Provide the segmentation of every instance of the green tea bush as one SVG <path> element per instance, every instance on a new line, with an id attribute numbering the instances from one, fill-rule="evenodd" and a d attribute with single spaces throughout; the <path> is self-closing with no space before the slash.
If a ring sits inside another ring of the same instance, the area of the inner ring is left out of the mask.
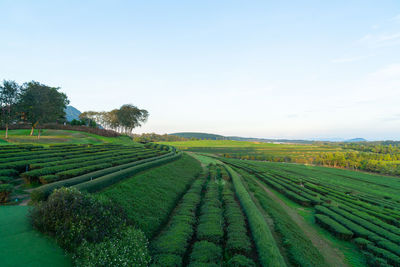
<path id="1" fill-rule="evenodd" d="M 193 183 L 191 187 L 183 197 L 168 225 L 164 230 L 152 243 L 153 254 L 160 254 L 164 255 L 171 254 L 178 255 L 183 257 L 189 245 L 194 232 L 194 225 L 196 221 L 196 210 L 202 197 L 200 196 L 204 179 L 198 179 Z"/>
<path id="2" fill-rule="evenodd" d="M 12 193 L 14 187 L 12 185 L 8 184 L 0 184 L 0 202 L 7 202 L 8 200 L 9 195 Z"/>
<path id="3" fill-rule="evenodd" d="M 74 186 L 82 191 L 92 192 L 96 192 L 101 190 L 124 179 L 137 173 L 141 171 L 144 171 L 149 169 L 175 160 L 181 157 L 183 154 L 178 154 L 167 157 L 164 157 L 153 161 L 136 166 L 129 168 L 113 173 L 103 176 L 94 180 L 88 181 Z"/>
<path id="4" fill-rule="evenodd" d="M 199 263 L 208 263 L 221 264 L 222 260 L 222 251 L 221 247 L 218 246 L 211 242 L 205 241 L 199 241 L 194 244 L 192 252 L 190 256 L 190 261 L 192 265 L 194 262 Z"/>
<path id="5" fill-rule="evenodd" d="M 343 226 L 337 222 L 333 220 L 327 216 L 319 214 L 315 214 L 315 221 L 323 227 L 334 234 L 334 235 L 340 239 L 346 240 L 350 240 L 352 238 L 353 234 L 353 233 Z"/>
<path id="6" fill-rule="evenodd" d="M 219 184 L 211 180 L 208 184 L 206 193 L 204 197 L 203 204 L 201 208 L 201 212 L 197 229 L 197 239 L 202 240 L 206 240 L 218 244 L 222 242 L 224 235 L 224 220 L 223 215 L 222 204 L 220 200 L 219 191 Z"/>
<path id="7" fill-rule="evenodd" d="M 245 217 L 241 210 L 240 205 L 236 202 L 231 183 L 226 183 L 222 193 L 223 204 L 224 208 L 224 214 L 226 225 L 226 237 L 225 252 L 228 258 L 238 253 L 241 254 L 246 255 L 251 252 L 252 246 L 250 239 L 247 234 L 247 230 L 246 226 Z"/>
<path id="8" fill-rule="evenodd" d="M 32 225 L 37 229 L 42 232 L 53 236 L 62 247 L 71 251 L 77 248 L 83 240 L 94 243 L 103 241 L 106 237 L 110 236 L 119 231 L 126 223 L 126 217 L 124 211 L 110 201 L 99 199 L 87 194 L 82 193 L 73 188 L 62 188 L 54 191 L 46 202 L 39 202 L 31 209 L 29 215 Z"/>
<path id="9" fill-rule="evenodd" d="M 0 171 L 0 176 L 5 176 L 14 177 L 18 176 L 18 171 L 17 171 L 14 169 L 3 169 L 1 170 Z"/>
<path id="10" fill-rule="evenodd" d="M 400 236 L 393 233 L 364 219 L 350 213 L 337 207 L 331 206 L 330 209 L 339 214 L 354 222 L 359 225 L 360 225 L 369 230 L 391 241 L 395 243 L 400 244 Z"/>
<path id="11" fill-rule="evenodd" d="M 13 178 L 8 176 L 0 176 L 0 184 L 2 184 L 9 183 L 12 179 L 13 181 Z"/>
<path id="12" fill-rule="evenodd" d="M 280 252 L 269 228 L 263 216 L 260 212 L 247 191 L 243 184 L 239 175 L 229 167 L 227 165 L 227 169 L 230 174 L 231 175 L 235 190 L 242 207 L 248 219 L 250 229 L 258 252 L 260 264 L 263 266 L 287 266 Z"/>
<path id="13" fill-rule="evenodd" d="M 154 267 L 181 267 L 182 265 L 182 257 L 174 254 L 158 254 L 160 255 L 155 255 L 152 259 L 153 263 L 149 266 Z"/>
<path id="14" fill-rule="evenodd" d="M 52 193 L 53 190 L 59 188 L 72 186 L 81 183 L 86 182 L 91 180 L 108 174 L 113 173 L 132 167 L 148 162 L 170 156 L 170 154 L 165 155 L 154 158 L 150 158 L 134 162 L 130 162 L 125 164 L 114 167 L 112 167 L 93 172 L 72 178 L 66 180 L 54 182 L 53 183 L 44 185 L 39 188 L 32 191 L 31 196 L 32 201 L 39 201 L 46 200 L 48 196 Z"/>
<path id="15" fill-rule="evenodd" d="M 361 249 L 365 249 L 367 245 L 373 245 L 373 242 L 370 241 L 363 238 L 357 238 L 353 239 L 353 242 Z"/>
<path id="16" fill-rule="evenodd" d="M 256 265 L 253 260 L 250 259 L 242 255 L 238 255 L 240 254 L 234 256 L 227 262 L 227 266 L 232 267 L 256 267 Z"/>
<path id="17" fill-rule="evenodd" d="M 75 266 L 82 267 L 98 267 L 121 266 L 132 266 L 145 267 L 149 265 L 150 257 L 148 250 L 148 242 L 143 232 L 134 228 L 130 227 L 123 230 L 112 237 L 106 237 L 101 243 L 90 243 L 86 241 L 83 242 L 76 251 L 76 255 L 74 256 Z"/>
<path id="18" fill-rule="evenodd" d="M 200 163 L 189 155 L 184 154 L 174 161 L 160 166 L 149 166 L 144 169 L 141 169 L 141 173 L 134 175 L 138 170 L 126 176 L 124 181 L 107 188 L 99 193 L 122 206 L 126 211 L 130 220 L 132 220 L 134 225 L 144 231 L 149 238 L 153 238 L 156 233 L 168 222 L 168 218 L 184 194 L 202 170 Z"/>
<path id="19" fill-rule="evenodd" d="M 400 257 L 384 249 L 380 248 L 377 247 L 371 244 L 367 244 L 366 246 L 366 250 L 379 257 L 384 259 L 389 263 L 395 266 L 400 266 Z"/>

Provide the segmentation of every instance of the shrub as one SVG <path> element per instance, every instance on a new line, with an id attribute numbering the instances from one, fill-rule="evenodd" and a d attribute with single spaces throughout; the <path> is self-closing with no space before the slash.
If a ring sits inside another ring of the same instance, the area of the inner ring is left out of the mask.
<path id="1" fill-rule="evenodd" d="M 367 245 L 371 245 L 374 243 L 370 241 L 362 238 L 356 238 L 353 240 L 356 245 L 361 249 L 365 249 Z"/>
<path id="2" fill-rule="evenodd" d="M 123 170 L 103 176 L 97 179 L 79 184 L 74 186 L 80 190 L 90 192 L 95 192 L 105 188 L 106 187 L 116 183 L 123 179 L 133 175 L 139 172 L 170 162 L 179 158 L 183 155 L 181 153 L 175 155 L 154 160 L 154 161 L 146 163 L 136 166 Z"/>
<path id="3" fill-rule="evenodd" d="M 394 265 L 395 266 L 400 266 L 400 257 L 384 249 L 379 248 L 371 244 L 367 244 L 366 246 L 366 250 L 374 254 L 375 255 L 384 259 L 389 263 Z"/>
<path id="4" fill-rule="evenodd" d="M 319 214 L 316 214 L 315 217 L 316 222 L 331 232 L 336 236 L 341 239 L 345 240 L 349 240 L 353 237 L 353 233 L 346 228 L 337 222 L 333 220 L 327 216 Z"/>
<path id="5" fill-rule="evenodd" d="M 108 168 L 93 172 L 89 173 L 76 177 L 61 181 L 54 182 L 40 187 L 40 188 L 33 190 L 31 194 L 31 200 L 36 201 L 46 200 L 53 190 L 59 188 L 72 186 L 81 183 L 86 182 L 91 180 L 108 174 L 113 173 L 132 167 L 148 162 L 163 158 L 169 156 L 170 154 L 165 155 L 154 158 L 150 158 L 134 162 L 132 162 L 122 165 Z"/>
<path id="6" fill-rule="evenodd" d="M 18 176 L 18 171 L 17 171 L 14 169 L 3 169 L 1 170 L 0 171 L 0 176 L 5 176 L 14 177 Z"/>
<path id="7" fill-rule="evenodd" d="M 55 191 L 46 202 L 39 202 L 30 211 L 29 216 L 33 226 L 40 231 L 55 237 L 58 243 L 64 248 L 68 250 L 73 250 L 84 240 L 91 242 L 100 242 L 105 238 L 117 232 L 126 224 L 126 217 L 123 211 L 110 201 L 96 198 L 90 195 L 84 194 L 73 188 L 62 188 Z"/>
<path id="8" fill-rule="evenodd" d="M 253 260 L 250 259 L 242 255 L 238 255 L 240 254 L 234 256 L 228 261 L 227 266 L 234 267 L 255 267 L 256 265 Z"/>
<path id="9" fill-rule="evenodd" d="M 13 186 L 9 184 L 0 184 L 0 202 L 7 202 L 9 196 L 13 190 Z"/>
<path id="10" fill-rule="evenodd" d="M 204 197 L 204 202 L 201 208 L 201 214 L 199 220 L 199 224 L 197 228 L 197 238 L 200 240 L 206 240 L 217 244 L 222 242 L 224 236 L 224 232 L 223 228 L 224 222 L 223 214 L 222 205 L 219 199 L 219 185 L 211 180 L 207 187 L 207 191 Z"/>
<path id="11" fill-rule="evenodd" d="M 9 182 L 14 178 L 7 176 L 0 176 L 0 184 L 4 184 Z"/>
<path id="12" fill-rule="evenodd" d="M 182 259 L 180 256 L 173 254 L 158 254 L 160 255 L 155 255 L 153 258 L 153 264 L 149 265 L 152 267 L 178 267 L 182 266 Z"/>
<path id="13" fill-rule="evenodd" d="M 148 242 L 142 231 L 130 227 L 115 235 L 117 236 L 111 238 L 109 237 L 105 238 L 101 243 L 91 243 L 84 241 L 78 249 L 74 258 L 76 266 L 88 267 L 129 266 L 134 266 L 143 267 L 148 266 L 150 259 L 148 248 Z"/>
<path id="14" fill-rule="evenodd" d="M 239 200 L 247 217 L 251 232 L 255 242 L 258 253 L 261 266 L 286 266 L 284 259 L 280 253 L 276 243 L 268 226 L 263 216 L 251 198 L 249 194 L 243 184 L 239 175 L 235 172 L 228 166 L 226 167 L 232 178 L 233 184 Z"/>
<path id="15" fill-rule="evenodd" d="M 196 160 L 188 155 L 184 154 L 181 158 L 171 163 L 144 171 L 134 176 L 127 176 L 126 180 L 107 188 L 99 193 L 99 194 L 111 199 L 123 207 L 127 211 L 129 218 L 133 221 L 134 225 L 141 229 L 149 238 L 153 238 L 160 228 L 168 222 L 168 218 L 184 194 L 202 170 L 200 163 Z"/>
<path id="16" fill-rule="evenodd" d="M 218 246 L 211 242 L 205 241 L 199 241 L 194 244 L 192 252 L 190 256 L 190 260 L 192 264 L 193 262 L 210 263 L 214 263 L 218 264 L 221 263 L 222 259 L 222 251 L 221 247 Z"/>
<path id="17" fill-rule="evenodd" d="M 58 175 L 45 175 L 40 177 L 40 181 L 42 184 L 46 184 L 54 182 L 60 179 Z"/>
<path id="18" fill-rule="evenodd" d="M 195 212 L 199 204 L 201 199 L 200 195 L 204 179 L 199 179 L 194 182 L 191 187 L 182 199 L 175 211 L 175 215 L 171 218 L 170 222 L 166 228 L 152 243 L 152 247 L 156 254 L 166 255 L 167 254 L 175 254 L 183 257 L 189 245 L 190 240 L 193 236 L 195 220 L 196 216 Z"/>
<path id="19" fill-rule="evenodd" d="M 237 253 L 246 255 L 250 253 L 252 246 L 250 239 L 247 234 L 247 230 L 246 226 L 245 217 L 241 210 L 240 205 L 236 201 L 232 190 L 232 186 L 230 182 L 227 182 L 224 187 L 222 197 L 223 197 L 224 213 L 225 220 L 227 225 L 226 230 L 226 242 L 225 249 L 228 257 L 232 256 Z"/>

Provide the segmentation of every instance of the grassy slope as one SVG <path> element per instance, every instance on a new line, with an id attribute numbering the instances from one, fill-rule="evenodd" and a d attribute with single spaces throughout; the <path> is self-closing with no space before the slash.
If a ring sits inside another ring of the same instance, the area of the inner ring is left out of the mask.
<path id="1" fill-rule="evenodd" d="M 16 267 L 21 266 L 38 266 L 42 267 L 49 266 L 72 266 L 70 258 L 64 255 L 64 251 L 52 240 L 46 237 L 33 229 L 29 223 L 27 216 L 28 207 L 24 206 L 4 206 L 0 208 L 0 266 L 11 266 Z"/>
<path id="2" fill-rule="evenodd" d="M 40 139 L 37 138 L 37 132 L 36 130 L 34 136 L 29 136 L 30 130 L 23 129 L 21 130 L 9 130 L 9 138 L 6 140 L 10 143 L 16 143 L 39 144 L 43 145 L 50 144 L 99 144 L 103 143 L 130 144 L 135 144 L 130 138 L 125 136 L 115 137 L 105 137 L 97 135 L 84 132 L 77 131 L 61 130 L 54 130 L 46 129 L 42 130 Z M 5 140 L 4 138 L 5 134 L 5 130 L 0 130 L 0 144 L 4 144 Z"/>
<path id="3" fill-rule="evenodd" d="M 314 213 L 313 208 L 307 207 L 302 206 L 297 203 L 292 201 L 282 194 L 273 189 L 274 188 L 269 187 L 270 190 L 289 206 L 297 210 L 298 214 L 302 216 L 306 221 L 309 225 L 314 226 L 318 233 L 326 239 L 332 242 L 333 245 L 338 248 L 342 251 L 345 257 L 347 262 L 352 266 L 366 266 L 365 258 L 355 244 L 344 240 L 341 240 L 332 235 L 330 232 L 322 228 L 315 222 L 314 217 Z"/>
<path id="4" fill-rule="evenodd" d="M 145 171 L 108 188 L 98 194 L 110 198 L 122 206 L 127 212 L 129 217 L 134 223 L 137 226 L 144 231 L 150 239 L 168 219 L 170 213 L 177 203 L 182 195 L 188 188 L 195 178 L 201 171 L 200 162 L 185 154 L 181 158 L 171 163 Z"/>

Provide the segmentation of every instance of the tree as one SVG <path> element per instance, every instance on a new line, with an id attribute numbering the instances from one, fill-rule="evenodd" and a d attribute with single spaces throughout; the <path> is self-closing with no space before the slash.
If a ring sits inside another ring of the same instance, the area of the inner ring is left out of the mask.
<path id="1" fill-rule="evenodd" d="M 92 127 L 96 127 L 96 122 L 99 123 L 99 120 L 101 112 L 89 111 L 88 111 L 81 113 L 79 116 L 80 119 L 85 122 L 87 126 Z"/>
<path id="2" fill-rule="evenodd" d="M 4 80 L 2 85 L 0 85 L 0 101 L 2 122 L 6 123 L 5 124 L 6 129 L 5 136 L 6 140 L 8 137 L 8 131 L 9 123 L 15 118 L 16 112 L 16 105 L 18 101 L 20 90 L 20 86 L 14 81 L 8 81 Z"/>
<path id="3" fill-rule="evenodd" d="M 24 114 L 24 118 L 33 126 L 30 134 L 32 137 L 34 129 L 43 123 L 56 122 L 59 120 L 65 120 L 65 109 L 69 102 L 66 95 L 58 91 L 60 87 L 50 87 L 35 81 L 31 81 L 23 85 L 21 97 L 19 105 Z M 38 138 L 40 138 L 40 127 L 39 129 Z"/>
<path id="4" fill-rule="evenodd" d="M 132 133 L 132 130 L 137 127 L 140 127 L 143 123 L 147 121 L 149 114 L 147 110 L 136 108 L 138 107 L 131 105 L 133 104 L 125 104 L 118 110 L 116 114 L 121 127 L 122 127 L 126 134 L 127 133 Z"/>
<path id="5" fill-rule="evenodd" d="M 115 109 L 109 112 L 104 112 L 103 118 L 106 128 L 110 128 L 114 130 L 119 130 L 117 129 L 121 126 L 119 121 L 118 119 L 117 112 L 118 114 L 118 109 Z"/>

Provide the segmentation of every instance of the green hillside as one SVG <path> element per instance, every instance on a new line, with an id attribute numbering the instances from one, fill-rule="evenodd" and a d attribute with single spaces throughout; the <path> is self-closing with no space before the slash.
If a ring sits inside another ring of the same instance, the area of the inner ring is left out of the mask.
<path id="1" fill-rule="evenodd" d="M 30 136 L 30 129 L 22 129 L 20 130 L 9 130 L 9 138 L 7 139 L 4 138 L 5 134 L 5 130 L 0 130 L 0 145 L 6 142 L 10 143 L 25 144 L 99 144 L 106 143 L 123 144 L 127 145 L 135 143 L 127 136 L 113 137 L 106 137 L 84 132 L 79 131 L 61 130 L 45 129 L 41 130 L 41 135 L 38 140 L 37 134 L 37 130 L 35 130 L 34 135 Z"/>
<path id="2" fill-rule="evenodd" d="M 205 133 L 193 132 L 180 132 L 178 133 L 173 133 L 169 135 L 173 135 L 189 139 L 193 138 L 198 139 L 217 140 L 223 140 L 227 138 L 221 135 Z"/>

